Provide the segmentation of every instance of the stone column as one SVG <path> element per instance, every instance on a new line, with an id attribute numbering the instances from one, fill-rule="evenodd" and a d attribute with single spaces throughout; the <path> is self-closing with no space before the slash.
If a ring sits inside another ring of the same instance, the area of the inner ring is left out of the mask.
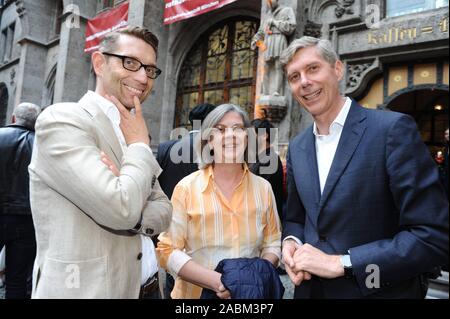
<path id="1" fill-rule="evenodd" d="M 48 23 L 48 11 L 52 12 L 54 1 L 42 1 L 38 2 L 32 1 L 16 1 L 16 8 L 21 26 L 16 26 L 16 31 L 20 31 L 20 38 L 17 40 L 20 45 L 20 58 L 15 77 L 16 88 L 14 100 L 14 106 L 24 101 L 41 105 L 42 101 L 42 93 L 45 81 L 45 64 L 48 49 L 47 47 L 48 37 L 52 25 Z"/>
<path id="2" fill-rule="evenodd" d="M 56 76 L 54 103 L 68 101 L 73 102 L 78 101 L 86 92 L 88 88 L 88 81 L 91 68 L 90 55 L 84 53 L 86 24 L 88 19 L 92 18 L 96 11 L 96 3 L 93 1 L 85 1 L 79 0 L 69 4 L 65 5 L 61 28 L 59 51 Z"/>
<path id="3" fill-rule="evenodd" d="M 154 86 L 150 95 L 143 104 L 143 113 L 152 139 L 151 144 L 154 150 L 159 143 L 161 127 L 167 125 L 172 126 L 172 123 L 165 120 L 162 110 L 164 87 L 164 82 L 166 75 L 164 71 L 164 67 L 167 57 L 167 30 L 163 24 L 164 1 L 130 0 L 128 21 L 130 25 L 137 26 L 141 26 L 147 28 L 151 31 L 158 37 L 159 41 L 157 63 L 158 67 L 162 69 L 163 73 L 154 81 Z"/>
<path id="4" fill-rule="evenodd" d="M 172 130 L 173 122 L 173 117 L 168 116 L 169 114 L 162 108 L 165 102 L 163 98 L 172 85 L 168 79 L 172 76 L 168 73 L 165 67 L 169 58 L 167 53 L 169 52 L 168 43 L 168 35 L 169 27 L 163 24 L 163 18 L 165 3 L 164 1 L 154 1 L 132 0 L 145 2 L 145 10 L 141 10 L 144 14 L 143 19 L 143 25 L 154 33 L 159 38 L 159 44 L 157 62 L 158 67 L 162 70 L 162 74 L 155 80 L 152 94 L 146 102 L 144 107 L 144 111 L 152 138 L 152 148 L 155 149 L 160 142 L 161 131 L 169 129 Z M 172 94 L 176 94 L 176 90 L 172 90 Z"/>
<path id="5" fill-rule="evenodd" d="M 21 52 L 20 61 L 18 67 L 17 77 L 16 81 L 17 85 L 14 105 L 17 105 L 22 102 L 30 102 L 41 106 L 42 98 L 42 93 L 45 81 L 44 77 L 45 75 L 45 63 L 42 62 L 46 60 L 47 54 L 47 50 L 46 45 L 28 38 L 24 38 L 19 42 L 21 45 Z"/>

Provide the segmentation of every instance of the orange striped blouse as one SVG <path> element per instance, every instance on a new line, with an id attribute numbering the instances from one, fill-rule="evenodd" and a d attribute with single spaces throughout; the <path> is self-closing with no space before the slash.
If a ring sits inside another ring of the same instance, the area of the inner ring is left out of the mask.
<path id="1" fill-rule="evenodd" d="M 173 211 L 172 221 L 168 231 L 160 234 L 157 250 L 161 265 L 176 278 L 174 288 L 171 294 L 171 298 L 195 299 L 200 297 L 202 288 L 181 279 L 177 275 L 182 266 L 191 259 L 203 266 L 213 270 L 222 259 L 244 257 L 248 258 L 259 257 L 266 253 L 272 253 L 281 258 L 281 238 L 280 223 L 271 186 L 266 180 L 253 174 L 245 167 L 243 178 L 235 190 L 230 201 L 225 198 L 215 184 L 212 166 L 195 172 L 181 180 L 176 186 L 172 197 Z"/>

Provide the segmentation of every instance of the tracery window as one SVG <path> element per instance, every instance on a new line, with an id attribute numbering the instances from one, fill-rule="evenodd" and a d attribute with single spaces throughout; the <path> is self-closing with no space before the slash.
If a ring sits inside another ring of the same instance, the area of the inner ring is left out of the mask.
<path id="1" fill-rule="evenodd" d="M 197 105 L 203 103 L 209 103 L 217 105 L 224 103 L 231 103 L 239 105 L 245 109 L 252 118 L 254 108 L 257 56 L 257 52 L 250 49 L 251 40 L 258 28 L 258 20 L 237 18 L 220 23 L 208 31 L 195 43 L 185 59 L 179 75 L 178 82 L 176 106 L 175 127 L 189 127 L 188 115 L 190 110 Z"/>

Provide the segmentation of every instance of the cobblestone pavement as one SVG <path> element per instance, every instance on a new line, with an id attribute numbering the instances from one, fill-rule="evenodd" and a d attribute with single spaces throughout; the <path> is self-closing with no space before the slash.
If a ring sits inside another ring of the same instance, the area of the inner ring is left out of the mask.
<path id="1" fill-rule="evenodd" d="M 430 288 L 427 298 L 431 298 L 448 299 L 448 273 L 444 273 L 443 279 L 445 289 L 439 289 L 438 290 Z M 280 275 L 280 278 L 285 289 L 285 293 L 284 294 L 283 299 L 292 299 L 294 292 L 294 286 L 287 275 Z M 3 284 L 0 279 L 0 299 L 4 299 L 5 292 L 5 288 Z M 161 276 L 160 279 L 163 279 L 163 283 L 165 277 Z M 442 290 L 446 290 L 443 294 Z M 430 293 L 435 290 L 437 290 L 433 293 Z"/>
<path id="2" fill-rule="evenodd" d="M 287 274 L 283 275 L 280 275 L 280 279 L 285 289 L 285 292 L 283 296 L 283 299 L 293 299 L 294 291 L 294 285 Z"/>

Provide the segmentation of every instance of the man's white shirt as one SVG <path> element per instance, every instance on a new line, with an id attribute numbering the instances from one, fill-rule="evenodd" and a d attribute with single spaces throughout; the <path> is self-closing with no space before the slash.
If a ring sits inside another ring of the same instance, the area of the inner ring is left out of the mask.
<path id="1" fill-rule="evenodd" d="M 317 129 L 316 123 L 313 124 L 313 133 L 315 136 L 315 140 L 317 164 L 319 177 L 321 194 L 322 194 L 324 189 L 327 178 L 335 155 L 342 132 L 351 104 L 351 99 L 347 97 L 345 102 L 339 113 L 335 119 L 331 124 L 329 128 L 329 135 L 320 135 Z"/>
<path id="2" fill-rule="evenodd" d="M 130 147 L 142 147 L 146 149 L 151 153 L 152 152 L 149 146 L 144 143 L 134 143 L 127 146 L 124 136 L 120 128 L 120 113 L 116 106 L 111 102 L 93 91 L 88 91 L 88 94 L 92 99 L 97 101 L 102 110 L 111 122 L 114 130 L 124 153 Z M 142 260 L 141 285 L 145 284 L 148 279 L 155 275 L 158 271 L 158 264 L 156 256 L 154 244 L 150 237 L 140 235 L 142 246 Z"/>

